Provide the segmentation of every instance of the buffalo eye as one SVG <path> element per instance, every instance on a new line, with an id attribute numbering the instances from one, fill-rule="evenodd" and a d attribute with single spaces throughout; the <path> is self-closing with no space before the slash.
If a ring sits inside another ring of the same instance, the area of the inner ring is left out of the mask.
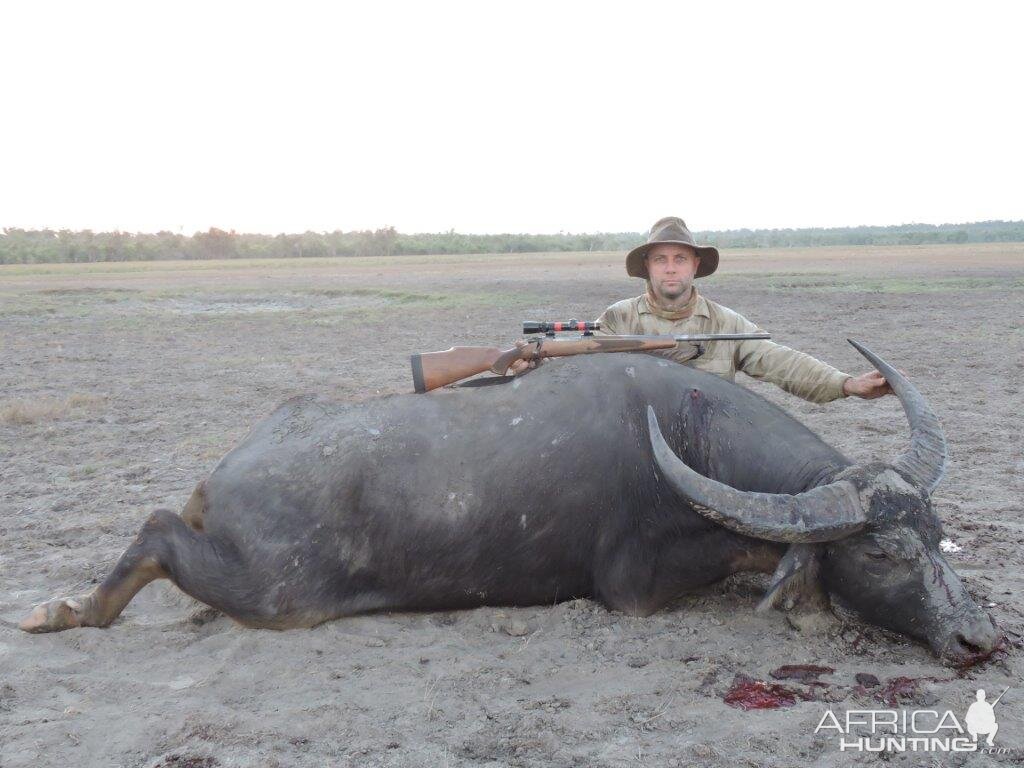
<path id="1" fill-rule="evenodd" d="M 888 559 L 888 555 L 884 552 L 880 551 L 869 551 L 864 553 L 870 558 L 874 560 L 883 560 Z"/>

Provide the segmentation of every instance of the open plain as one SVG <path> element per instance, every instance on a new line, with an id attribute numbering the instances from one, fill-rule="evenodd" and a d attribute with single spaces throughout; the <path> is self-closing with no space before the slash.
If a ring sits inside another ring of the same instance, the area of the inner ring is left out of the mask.
<path id="1" fill-rule="evenodd" d="M 1006 694 L 997 709 L 996 754 L 891 754 L 889 765 L 986 765 L 1024 762 L 1024 382 L 1024 244 L 723 251 L 719 273 L 697 283 L 701 291 L 771 331 L 776 339 L 856 374 L 867 367 L 845 338 L 860 340 L 911 376 L 944 423 L 951 453 L 948 473 L 933 498 L 954 550 L 946 557 L 1008 635 L 1006 649 L 984 665 L 961 671 L 942 666 L 925 647 L 844 616 L 824 634 L 801 634 L 780 613 L 754 614 L 766 577 L 740 576 L 645 619 L 613 613 L 584 598 L 549 606 L 351 617 L 306 630 L 252 630 L 199 605 L 162 580 L 146 587 L 112 626 L 34 636 L 17 631 L 17 623 L 38 601 L 80 593 L 104 577 L 153 508 L 178 509 L 220 458 L 281 401 L 305 391 L 351 400 L 412 391 L 408 355 L 463 344 L 508 345 L 525 319 L 595 318 L 610 302 L 640 293 L 643 284 L 624 275 L 621 254 L 598 253 L 0 266 L 0 766 L 157 766 L 762 766 L 875 765 L 878 755 L 840 752 L 835 733 L 813 733 L 826 709 L 927 708 L 965 713 L 979 687 Z M 743 376 L 740 382 L 780 404 L 854 460 L 891 459 L 907 446 L 907 424 L 896 398 L 813 405 Z M 799 695 L 791 707 L 745 711 L 722 701 L 739 674 L 774 683 L 769 672 L 789 663 L 827 666 L 818 685 L 782 681 Z M 857 686 L 857 674 L 877 676 L 879 686 Z"/>

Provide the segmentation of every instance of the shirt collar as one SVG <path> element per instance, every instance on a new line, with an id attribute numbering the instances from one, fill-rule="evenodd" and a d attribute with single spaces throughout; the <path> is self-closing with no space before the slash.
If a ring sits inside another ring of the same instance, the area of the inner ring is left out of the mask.
<path id="1" fill-rule="evenodd" d="M 710 318 L 706 300 L 702 293 L 698 295 L 697 303 L 691 316 L 700 316 Z M 638 313 L 642 315 L 645 314 L 652 314 L 649 307 L 645 295 L 638 296 Z"/>

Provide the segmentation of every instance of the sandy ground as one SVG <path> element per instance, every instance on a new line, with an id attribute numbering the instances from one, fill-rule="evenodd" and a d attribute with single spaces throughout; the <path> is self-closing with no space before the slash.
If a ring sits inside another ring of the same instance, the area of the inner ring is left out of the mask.
<path id="1" fill-rule="evenodd" d="M 963 549 L 948 556 L 978 601 L 986 605 L 1011 639 L 1007 654 L 963 674 L 939 664 L 926 648 L 848 618 L 824 635 L 800 635 L 778 614 L 754 614 L 764 577 L 741 576 L 643 620 L 611 612 L 587 600 L 530 608 L 364 616 L 286 632 L 246 629 L 190 600 L 164 581 L 146 587 L 112 626 L 30 637 L 15 625 L 37 601 L 80 593 L 103 578 L 154 507 L 180 508 L 195 485 L 254 424 L 290 395 L 313 391 L 348 400 L 411 390 L 408 355 L 464 343 L 508 343 L 523 319 L 595 317 L 609 302 L 638 293 L 640 283 L 625 277 L 619 253 L 227 263 L 0 267 L 0 766 L 460 766 L 791 766 L 876 764 L 878 756 L 840 753 L 835 736 L 813 733 L 824 711 L 886 707 L 871 690 L 855 689 L 856 673 L 919 679 L 897 703 L 965 713 L 977 687 L 1008 692 L 998 707 L 1000 755 L 887 755 L 892 765 L 979 765 L 1024 762 L 1024 686 L 1022 682 L 1024 427 L 1024 245 L 993 246 L 814 249 L 723 253 L 721 273 L 700 283 L 705 293 L 773 331 L 775 338 L 855 373 L 866 367 L 844 338 L 863 340 L 917 381 L 944 423 L 952 453 L 948 475 L 933 498 L 950 538 Z M 893 458 L 907 445 L 907 425 L 895 398 L 812 405 L 744 377 L 742 382 L 783 406 L 855 460 Z M 789 685 L 813 699 L 774 710 L 744 711 L 722 701 L 738 673 L 764 680 L 781 664 L 831 666 L 822 686 Z"/>

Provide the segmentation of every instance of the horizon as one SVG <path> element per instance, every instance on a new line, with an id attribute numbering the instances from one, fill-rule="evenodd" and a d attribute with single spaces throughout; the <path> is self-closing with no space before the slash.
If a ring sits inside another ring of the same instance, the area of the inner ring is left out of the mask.
<path id="1" fill-rule="evenodd" d="M 73 229 L 48 227 L 32 228 L 13 226 L 0 227 L 0 236 L 7 236 L 6 231 L 41 232 L 69 232 L 77 234 L 88 232 L 95 234 L 143 235 L 150 236 L 164 234 L 187 237 L 206 234 L 212 230 L 238 236 L 276 237 L 281 236 L 296 236 L 308 233 L 321 234 L 364 232 L 375 231 L 366 229 L 344 230 L 340 229 L 268 232 L 253 232 L 225 229 L 214 225 L 210 228 L 189 233 L 169 230 L 150 231 Z M 895 229 L 915 227 L 943 228 L 948 227 L 966 227 L 996 224 L 1024 224 L 1024 219 L 986 219 L 974 221 L 956 221 L 933 224 L 926 222 L 905 222 L 897 224 L 861 224 L 826 227 L 738 227 L 716 230 L 706 230 L 691 228 L 691 232 L 703 234 L 721 234 L 743 232 L 775 232 L 817 230 Z M 476 237 L 523 236 L 527 237 L 605 235 L 646 234 L 647 230 L 595 231 L 575 231 L 561 230 L 554 232 L 469 232 L 454 230 L 452 234 Z M 421 235 L 448 235 L 450 230 L 436 231 L 408 232 L 395 229 L 397 235 L 414 237 Z M 377 229 L 388 229 L 390 224 Z"/>

